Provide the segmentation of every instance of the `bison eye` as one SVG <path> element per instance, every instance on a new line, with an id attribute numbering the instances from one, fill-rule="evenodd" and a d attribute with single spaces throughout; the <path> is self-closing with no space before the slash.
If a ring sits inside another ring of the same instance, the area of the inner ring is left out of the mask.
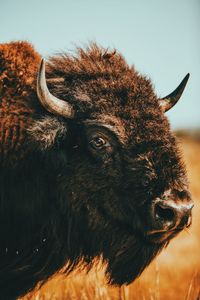
<path id="1" fill-rule="evenodd" d="M 106 145 L 106 141 L 101 137 L 94 137 L 89 143 L 92 148 L 97 149 L 101 149 Z"/>

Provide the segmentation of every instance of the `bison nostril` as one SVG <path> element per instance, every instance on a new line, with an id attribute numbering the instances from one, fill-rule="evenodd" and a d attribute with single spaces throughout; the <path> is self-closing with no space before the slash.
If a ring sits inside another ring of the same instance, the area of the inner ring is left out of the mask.
<path id="1" fill-rule="evenodd" d="M 155 216 L 156 220 L 158 220 L 164 223 L 174 223 L 175 218 L 175 214 L 173 209 L 168 207 L 162 206 L 161 204 L 157 203 L 155 206 Z"/>
<path id="2" fill-rule="evenodd" d="M 155 227 L 156 228 L 160 230 L 170 230 L 173 228 L 178 226 L 180 228 L 189 227 L 191 223 L 191 211 L 193 206 L 192 202 L 185 203 L 182 201 L 178 202 L 178 201 L 167 200 L 163 201 L 164 200 L 157 200 L 159 201 L 153 203 L 152 208 L 152 215 L 153 219 L 152 220 Z"/>

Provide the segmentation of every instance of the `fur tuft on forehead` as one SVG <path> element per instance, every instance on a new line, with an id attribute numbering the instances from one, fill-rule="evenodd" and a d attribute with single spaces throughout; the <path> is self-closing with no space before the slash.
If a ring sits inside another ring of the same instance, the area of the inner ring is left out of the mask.
<path id="1" fill-rule="evenodd" d="M 93 43 L 85 50 L 81 48 L 77 48 L 76 55 L 72 56 L 65 53 L 60 55 L 54 56 L 49 59 L 47 67 L 47 80 L 49 88 L 53 94 L 73 104 L 78 112 L 86 113 L 95 112 L 107 113 L 111 111 L 116 115 L 121 115 L 122 111 L 128 113 L 132 110 L 145 109 L 146 106 L 151 107 L 154 109 L 159 107 L 156 96 L 152 87 L 151 81 L 137 72 L 133 66 L 129 66 L 122 55 L 115 50 L 110 52 L 106 49 L 100 47 Z M 57 80 L 56 85 L 54 82 Z"/>

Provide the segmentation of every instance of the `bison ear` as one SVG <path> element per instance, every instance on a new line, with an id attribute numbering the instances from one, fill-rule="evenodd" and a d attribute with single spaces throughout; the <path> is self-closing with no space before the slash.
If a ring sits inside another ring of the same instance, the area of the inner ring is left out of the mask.
<path id="1" fill-rule="evenodd" d="M 27 129 L 30 139 L 30 141 L 33 141 L 36 148 L 40 150 L 47 150 L 57 146 L 61 142 L 66 138 L 67 132 L 67 127 L 65 122 L 64 122 L 60 119 L 56 117 L 47 116 L 35 121 L 32 125 L 32 126 Z"/>
<path id="2" fill-rule="evenodd" d="M 167 112 L 169 110 L 177 103 L 181 96 L 184 90 L 189 78 L 190 74 L 188 73 L 184 78 L 177 88 L 171 93 L 165 97 L 159 100 L 159 103 L 163 111 L 163 112 Z"/>

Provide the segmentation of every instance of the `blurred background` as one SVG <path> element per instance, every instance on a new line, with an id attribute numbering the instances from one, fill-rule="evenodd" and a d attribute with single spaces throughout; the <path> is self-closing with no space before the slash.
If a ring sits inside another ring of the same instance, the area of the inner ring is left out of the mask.
<path id="1" fill-rule="evenodd" d="M 0 44 L 14 40 L 27 40 L 31 42 L 42 56 L 47 57 L 52 54 L 64 51 L 73 51 L 76 46 L 86 46 L 92 40 L 105 47 L 115 48 L 122 53 L 130 65 L 134 64 L 137 70 L 151 78 L 158 96 L 164 96 L 171 92 L 189 71 L 191 76 L 186 89 L 179 103 L 167 113 L 173 129 L 179 137 L 181 147 L 185 158 L 191 185 L 191 190 L 195 203 L 193 225 L 190 230 L 179 235 L 143 274 L 136 282 L 127 287 L 118 288 L 108 287 L 105 283 L 102 275 L 103 271 L 94 269 L 89 275 L 81 274 L 72 275 L 67 280 L 57 276 L 35 294 L 28 296 L 24 299 L 155 299 L 200 299 L 200 183 L 200 107 L 199 103 L 200 69 L 200 41 L 199 37 L 200 25 L 200 0 L 139 0 L 100 0 L 59 0 L 55 1 L 47 0 L 20 0 L 14 1 L 0 0 Z"/>

